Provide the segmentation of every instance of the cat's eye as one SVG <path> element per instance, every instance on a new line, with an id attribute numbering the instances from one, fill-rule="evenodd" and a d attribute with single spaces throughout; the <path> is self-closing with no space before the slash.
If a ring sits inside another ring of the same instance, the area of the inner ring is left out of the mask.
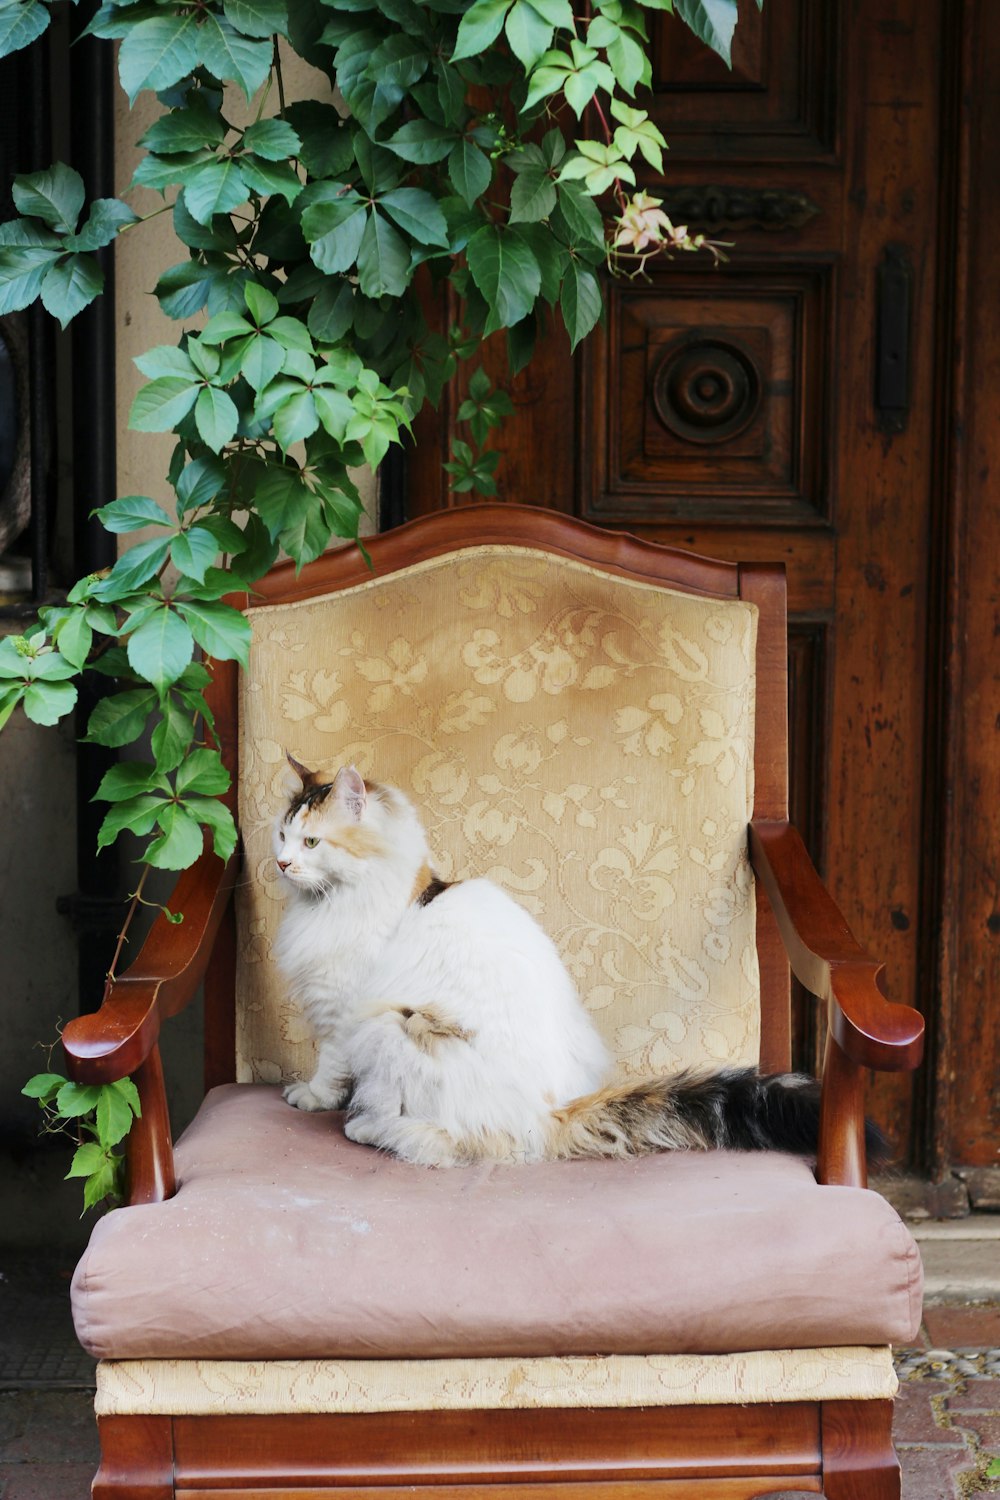
<path id="1" fill-rule="evenodd" d="M 320 840 L 315 837 L 308 837 L 304 839 L 305 847 L 311 849 L 316 848 Z"/>
<path id="2" fill-rule="evenodd" d="M 285 842 L 285 833 L 283 831 L 279 831 L 278 837 L 280 842 L 283 843 Z"/>

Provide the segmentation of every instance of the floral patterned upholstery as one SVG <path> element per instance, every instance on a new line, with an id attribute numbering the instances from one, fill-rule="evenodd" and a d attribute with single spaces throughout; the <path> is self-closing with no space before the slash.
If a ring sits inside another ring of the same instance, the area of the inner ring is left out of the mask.
<path id="1" fill-rule="evenodd" d="M 707 1062 L 754 1063 L 759 1051 L 759 999 L 753 890 L 746 854 L 746 825 L 752 809 L 755 607 L 739 600 L 695 596 L 612 575 L 588 565 L 533 549 L 486 545 L 423 562 L 324 598 L 249 610 L 254 642 L 242 682 L 240 808 L 248 880 L 239 893 L 238 1079 L 270 1082 L 309 1071 L 311 1045 L 303 1021 L 285 996 L 270 953 L 282 906 L 271 853 L 271 824 L 290 784 L 284 753 L 331 771 L 345 762 L 408 791 L 421 810 L 442 877 L 490 876 L 533 912 L 556 942 L 626 1078 Z"/>

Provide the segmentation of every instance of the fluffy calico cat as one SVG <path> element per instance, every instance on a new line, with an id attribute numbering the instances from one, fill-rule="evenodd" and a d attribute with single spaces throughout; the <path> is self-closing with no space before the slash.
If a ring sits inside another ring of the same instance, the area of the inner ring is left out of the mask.
<path id="1" fill-rule="evenodd" d="M 349 1105 L 348 1138 L 388 1150 L 407 1161 L 441 1167 L 482 1161 L 521 1162 L 584 1156 L 622 1156 L 665 1150 L 719 1147 L 813 1152 L 818 1128 L 818 1085 L 799 1075 L 762 1076 L 752 1069 L 702 1073 L 605 1088 L 610 1058 L 553 945 L 531 916 L 490 881 L 479 879 L 448 885 L 433 877 L 425 834 L 411 802 L 396 788 L 365 782 L 354 767 L 342 768 L 331 782 L 288 757 L 302 787 L 276 821 L 275 856 L 289 895 L 276 947 L 277 962 L 312 1027 L 319 1049 L 314 1075 L 285 1087 L 285 1099 L 300 1110 L 326 1110 Z"/>

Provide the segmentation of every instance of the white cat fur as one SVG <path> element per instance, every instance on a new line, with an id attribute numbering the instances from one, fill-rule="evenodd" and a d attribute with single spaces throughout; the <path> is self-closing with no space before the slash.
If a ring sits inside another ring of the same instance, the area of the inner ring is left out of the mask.
<path id="1" fill-rule="evenodd" d="M 760 1076 L 755 1069 L 717 1070 L 601 1088 L 611 1061 L 553 944 L 530 915 L 491 882 L 479 878 L 446 887 L 432 879 L 427 840 L 415 810 L 402 791 L 365 782 L 353 767 L 342 768 L 331 782 L 290 759 L 303 787 L 274 825 L 274 851 L 289 893 L 276 945 L 276 959 L 319 1044 L 314 1076 L 285 1088 L 287 1102 L 304 1111 L 351 1107 L 345 1130 L 353 1141 L 380 1147 L 416 1164 L 447 1166 L 484 1160 L 513 1163 L 577 1156 L 626 1156 L 649 1151 L 718 1148 L 813 1152 L 818 1132 L 819 1091 L 815 1081 L 796 1075 Z"/>

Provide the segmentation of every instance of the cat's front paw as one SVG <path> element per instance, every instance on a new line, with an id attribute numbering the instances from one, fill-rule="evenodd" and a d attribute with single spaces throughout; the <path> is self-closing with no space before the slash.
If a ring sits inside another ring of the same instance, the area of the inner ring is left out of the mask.
<path id="1" fill-rule="evenodd" d="M 344 1130 L 348 1139 L 357 1144 L 370 1145 L 378 1144 L 378 1131 L 377 1124 L 370 1115 L 357 1114 L 351 1116 L 345 1121 Z"/>
<path id="2" fill-rule="evenodd" d="M 325 1090 L 309 1082 L 292 1082 L 283 1088 L 283 1097 L 291 1106 L 306 1112 L 326 1111 L 340 1108 L 346 1100 L 346 1090 L 335 1091 Z"/>

